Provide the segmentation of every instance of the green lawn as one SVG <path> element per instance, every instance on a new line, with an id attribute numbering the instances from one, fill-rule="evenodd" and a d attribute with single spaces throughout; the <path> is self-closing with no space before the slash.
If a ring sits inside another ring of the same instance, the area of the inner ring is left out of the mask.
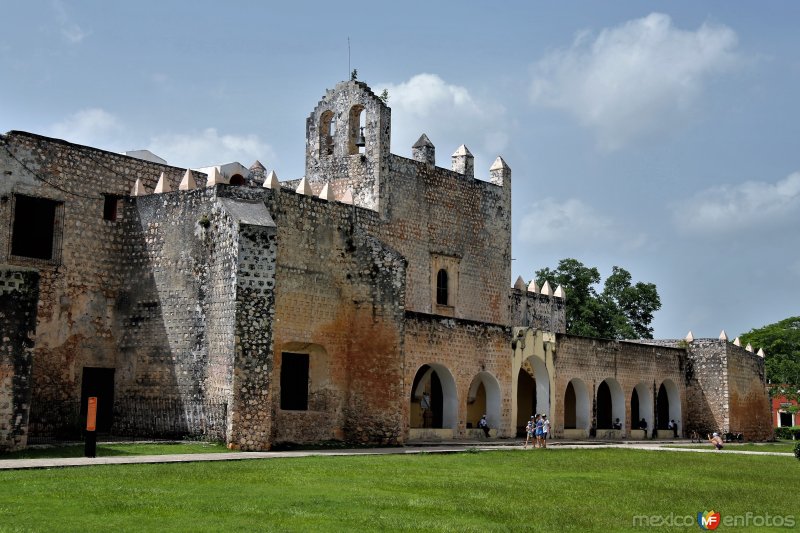
<path id="1" fill-rule="evenodd" d="M 96 455 L 100 457 L 131 455 L 155 455 L 178 454 L 217 453 L 230 451 L 222 443 L 196 442 L 188 442 L 184 443 L 135 443 L 97 444 Z M 76 445 L 40 448 L 33 448 L 15 452 L 0 454 L 0 460 L 9 459 L 63 458 L 76 457 L 83 457 L 85 449 L 83 444 Z"/>
<path id="2" fill-rule="evenodd" d="M 772 443 L 724 443 L 724 450 L 751 451 L 773 452 L 780 453 L 792 453 L 796 442 L 790 441 L 780 441 Z M 710 444 L 694 444 L 690 445 L 666 445 L 663 447 L 672 448 L 712 449 Z"/>
<path id="3" fill-rule="evenodd" d="M 176 464 L 107 466 L 0 472 L 0 531 L 482 531 L 644 530 L 633 526 L 634 515 L 695 516 L 698 511 L 713 510 L 728 515 L 751 513 L 775 515 L 799 514 L 796 500 L 800 462 L 791 457 L 672 453 L 616 449 L 482 451 L 475 453 L 300 458 Z"/>

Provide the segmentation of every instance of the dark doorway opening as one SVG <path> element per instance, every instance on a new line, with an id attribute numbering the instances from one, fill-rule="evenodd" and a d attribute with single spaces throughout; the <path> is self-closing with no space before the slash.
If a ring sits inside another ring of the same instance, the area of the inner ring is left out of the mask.
<path id="1" fill-rule="evenodd" d="M 114 380 L 115 369 L 109 368 L 84 367 L 82 375 L 81 396 L 81 411 L 82 429 L 85 429 L 85 422 L 87 414 L 88 397 L 97 397 L 96 429 L 97 433 L 110 433 L 113 422 Z"/>
<path id="2" fill-rule="evenodd" d="M 597 395 L 597 429 L 612 429 L 612 402 L 610 389 L 606 381 L 603 381 L 598 388 Z"/>
<path id="3" fill-rule="evenodd" d="M 631 402 L 631 425 L 632 429 L 639 429 L 640 424 L 639 401 L 638 391 L 635 388 L 632 393 Z"/>
<path id="4" fill-rule="evenodd" d="M 281 410 L 308 410 L 309 354 L 304 354 L 290 353 L 284 352 L 282 357 L 280 381 L 281 391 Z"/>
<path id="5" fill-rule="evenodd" d="M 668 393 L 664 385 L 662 384 L 659 389 L 657 400 L 657 425 L 658 429 L 668 429 L 669 421 L 669 414 L 670 410 Z"/>
<path id="6" fill-rule="evenodd" d="M 564 407 L 564 429 L 576 429 L 577 425 L 576 418 L 576 412 L 577 406 L 575 389 L 571 381 L 567 387 L 565 394 Z"/>
<path id="7" fill-rule="evenodd" d="M 525 437 L 525 431 L 528 420 L 536 413 L 537 402 L 536 387 L 536 380 L 524 369 L 520 369 L 518 376 L 517 397 L 517 401 L 518 411 L 516 429 L 518 437 Z"/>

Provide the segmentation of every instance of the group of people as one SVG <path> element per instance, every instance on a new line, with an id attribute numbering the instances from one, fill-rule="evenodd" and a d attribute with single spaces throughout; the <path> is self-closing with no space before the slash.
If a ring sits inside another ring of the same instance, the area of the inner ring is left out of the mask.
<path id="1" fill-rule="evenodd" d="M 533 447 L 542 448 L 546 448 L 546 443 L 550 430 L 550 422 L 545 414 L 538 414 L 538 413 L 531 417 L 526 426 L 526 439 L 524 449 L 526 449 L 530 441 Z"/>

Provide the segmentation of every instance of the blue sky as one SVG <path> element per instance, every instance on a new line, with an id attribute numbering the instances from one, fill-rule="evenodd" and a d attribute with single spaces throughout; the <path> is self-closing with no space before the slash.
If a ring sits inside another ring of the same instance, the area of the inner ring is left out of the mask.
<path id="1" fill-rule="evenodd" d="M 146 148 L 178 166 L 200 167 L 237 160 L 248 166 L 257 158 L 283 180 L 303 175 L 305 120 L 323 94 L 354 69 L 377 92 L 388 88 L 393 115 L 392 153 L 410 157 L 411 146 L 423 131 L 437 147 L 437 165 L 450 168 L 450 155 L 463 142 L 476 155 L 476 176 L 486 178 L 493 158 L 501 154 L 513 171 L 513 277 L 531 278 L 536 270 L 569 256 L 600 269 L 604 279 L 616 264 L 630 270 L 635 281 L 655 282 L 664 304 L 653 322 L 656 337 L 717 336 L 724 328 L 730 337 L 797 314 L 800 279 L 800 31 L 800 5 L 795 2 L 535 2 L 271 3 L 255 1 L 127 2 L 29 0 L 5 5 L 0 45 L 0 131 L 23 130 L 116 151 Z"/>

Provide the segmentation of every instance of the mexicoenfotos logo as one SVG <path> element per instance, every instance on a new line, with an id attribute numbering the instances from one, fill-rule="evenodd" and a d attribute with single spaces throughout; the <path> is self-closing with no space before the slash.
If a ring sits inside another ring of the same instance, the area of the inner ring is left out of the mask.
<path id="1" fill-rule="evenodd" d="M 702 511 L 697 513 L 697 522 L 701 529 L 706 530 L 714 530 L 720 525 L 721 521 L 720 513 L 712 511 Z"/>

